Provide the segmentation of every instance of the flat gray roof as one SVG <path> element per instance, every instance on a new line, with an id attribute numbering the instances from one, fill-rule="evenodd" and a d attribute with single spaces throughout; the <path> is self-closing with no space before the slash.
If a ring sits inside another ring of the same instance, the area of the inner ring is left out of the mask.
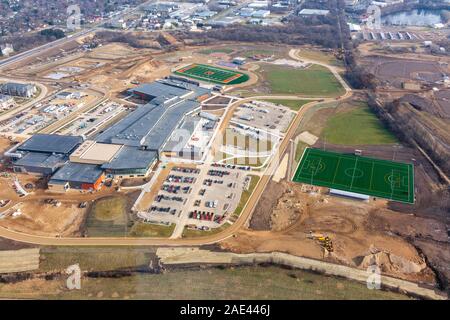
<path id="1" fill-rule="evenodd" d="M 329 10 L 315 9 L 302 9 L 299 13 L 299 15 L 325 15 L 329 14 L 330 11 Z"/>
<path id="2" fill-rule="evenodd" d="M 157 153 L 155 151 L 145 150 L 141 150 L 136 147 L 125 146 L 121 150 L 109 163 L 102 164 L 102 169 L 118 170 L 131 169 L 147 169 L 154 161 L 157 157 Z"/>
<path id="3" fill-rule="evenodd" d="M 180 127 L 182 135 L 171 135 L 170 137 L 164 146 L 163 151 L 180 151 L 184 146 L 179 145 L 182 141 L 186 141 L 185 136 L 186 135 L 191 136 L 194 132 L 196 126 L 200 119 L 199 117 L 186 117 Z M 175 150 L 176 147 L 179 147 L 179 150 Z"/>
<path id="4" fill-rule="evenodd" d="M 198 102 L 190 100 L 186 100 L 170 106 L 148 104 L 138 108 L 113 126 L 98 136 L 95 140 L 98 142 L 120 144 L 137 147 L 145 145 L 150 149 L 155 150 L 160 148 L 183 118 L 185 114 L 200 106 Z"/>
<path id="5" fill-rule="evenodd" d="M 55 153 L 68 154 L 78 146 L 84 139 L 80 136 L 67 136 L 52 134 L 36 134 L 19 146 L 17 150 L 22 151 L 38 152 L 47 153 Z"/>
<path id="6" fill-rule="evenodd" d="M 100 177 L 103 173 L 103 170 L 97 165 L 86 164 L 74 163 L 68 163 L 56 172 L 51 178 L 50 182 L 59 181 L 63 181 L 83 183 L 95 183 Z"/>
<path id="7" fill-rule="evenodd" d="M 187 100 L 172 107 L 162 116 L 160 121 L 156 124 L 145 138 L 144 145 L 151 149 L 156 150 L 161 148 L 161 147 L 180 123 L 185 115 L 186 114 L 200 106 L 199 102 Z"/>
<path id="8" fill-rule="evenodd" d="M 152 83 L 143 84 L 135 88 L 128 90 L 131 92 L 138 92 L 153 97 L 159 97 L 170 98 L 178 96 L 183 96 L 189 93 L 192 90 L 178 86 L 174 85 L 170 85 L 159 82 L 154 82 Z"/>
<path id="9" fill-rule="evenodd" d="M 160 118 L 166 110 L 165 106 L 159 105 L 148 104 L 139 107 L 114 125 L 101 134 L 95 139 L 97 142 L 110 143 L 117 143 L 132 146 L 140 146 L 142 143 L 144 138 Z"/>
<path id="10" fill-rule="evenodd" d="M 14 162 L 14 165 L 22 166 L 35 167 L 55 169 L 59 166 L 63 164 L 68 160 L 67 156 L 59 154 L 54 155 L 52 154 L 40 153 L 30 152 L 25 154 L 22 158 Z"/>

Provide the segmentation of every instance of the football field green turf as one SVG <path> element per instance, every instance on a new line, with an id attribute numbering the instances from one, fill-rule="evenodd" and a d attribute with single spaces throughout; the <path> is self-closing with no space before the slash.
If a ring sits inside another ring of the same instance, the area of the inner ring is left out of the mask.
<path id="1" fill-rule="evenodd" d="M 304 153 L 294 176 L 293 181 L 298 182 L 362 194 L 408 203 L 414 203 L 414 168 L 412 164 L 402 163 L 359 156 L 351 154 L 344 154 L 326 151 L 318 149 L 307 148 Z"/>
<path id="2" fill-rule="evenodd" d="M 210 82 L 218 84 L 226 85 L 243 83 L 249 79 L 249 76 L 246 74 L 232 70 L 216 67 L 208 65 L 198 64 L 191 64 L 175 71 L 174 73 L 178 75 L 184 76 L 198 80 Z"/>

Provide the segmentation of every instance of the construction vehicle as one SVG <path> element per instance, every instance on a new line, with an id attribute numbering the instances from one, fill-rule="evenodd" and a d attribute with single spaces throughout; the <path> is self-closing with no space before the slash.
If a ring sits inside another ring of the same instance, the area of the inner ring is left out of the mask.
<path id="1" fill-rule="evenodd" d="M 315 233 L 312 231 L 311 230 L 307 238 L 312 239 L 318 241 L 320 245 L 324 248 L 329 252 L 333 252 L 333 244 L 331 239 L 329 236 L 319 233 Z"/>

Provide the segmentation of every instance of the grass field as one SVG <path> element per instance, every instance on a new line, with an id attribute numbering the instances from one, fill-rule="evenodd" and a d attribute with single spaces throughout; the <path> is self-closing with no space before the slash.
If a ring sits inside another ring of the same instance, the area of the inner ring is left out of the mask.
<path id="1" fill-rule="evenodd" d="M 224 153 L 219 151 L 215 153 L 214 161 L 220 161 L 226 159 L 228 160 L 222 161 L 222 163 L 236 165 L 242 165 L 254 167 L 259 167 L 263 165 L 267 159 L 267 157 L 248 157 L 234 156 L 230 154 Z"/>
<path id="2" fill-rule="evenodd" d="M 260 179 L 260 176 L 250 175 L 251 180 L 249 186 L 248 190 L 244 190 L 241 196 L 238 206 L 237 206 L 235 211 L 232 216 L 239 217 L 249 198 L 256 186 Z"/>
<path id="3" fill-rule="evenodd" d="M 223 225 L 217 228 L 212 229 L 208 231 L 207 231 L 192 229 L 185 227 L 182 234 L 182 238 L 192 238 L 212 235 L 217 234 L 227 229 L 230 225 L 231 224 L 225 223 Z"/>
<path id="4" fill-rule="evenodd" d="M 268 83 L 271 94 L 295 94 L 309 96 L 332 97 L 336 97 L 345 93 L 345 91 L 339 82 L 329 70 L 324 67 L 316 65 L 313 65 L 306 69 L 297 69 L 286 66 L 263 64 L 261 72 L 264 78 Z"/>
<path id="5" fill-rule="evenodd" d="M 239 51 L 239 55 L 243 56 L 247 58 L 250 58 L 256 55 L 275 56 L 279 55 L 279 52 L 275 50 L 274 50 L 255 49 L 251 50 L 247 50 L 240 52 Z"/>
<path id="6" fill-rule="evenodd" d="M 69 266 L 75 264 L 79 264 L 82 270 L 87 270 L 106 271 L 148 265 L 150 260 L 155 254 L 154 249 L 135 247 L 43 247 L 41 250 L 41 261 L 39 267 L 40 272 L 64 270 Z"/>
<path id="7" fill-rule="evenodd" d="M 0 298 L 62 299 L 167 299 L 202 299 L 206 300 L 217 299 L 275 299 L 288 300 L 327 299 L 410 299 L 406 296 L 398 293 L 379 290 L 369 290 L 365 284 L 343 279 L 326 276 L 301 270 L 291 270 L 273 266 L 267 267 L 250 266 L 235 268 L 214 268 L 195 270 L 170 270 L 162 274 L 136 273 L 129 277 L 113 278 L 82 278 L 80 290 L 61 290 L 65 285 L 66 279 L 46 281 L 41 280 L 33 285 L 28 281 L 11 284 L 0 284 Z"/>
<path id="8" fill-rule="evenodd" d="M 302 106 L 310 102 L 312 102 L 315 100 L 299 100 L 279 99 L 267 99 L 263 101 L 265 101 L 272 102 L 270 103 L 280 104 L 284 106 L 289 107 L 291 110 L 296 111 L 300 110 Z"/>
<path id="9" fill-rule="evenodd" d="M 224 53 L 229 54 L 233 52 L 234 50 L 230 48 L 213 48 L 209 49 L 206 49 L 198 51 L 199 53 L 209 55 L 209 54 L 218 53 Z"/>
<path id="10" fill-rule="evenodd" d="M 401 163 L 358 156 L 351 154 L 343 154 L 325 151 L 317 149 L 307 148 L 294 176 L 294 181 L 368 195 L 408 203 L 414 203 L 414 168 L 412 164 Z"/>
<path id="11" fill-rule="evenodd" d="M 127 233 L 127 218 L 126 211 L 127 199 L 124 197 L 117 196 L 119 197 L 109 197 L 97 200 L 93 205 L 88 215 L 86 225 L 87 231 L 87 235 L 91 237 L 112 236 L 125 236 Z"/>
<path id="12" fill-rule="evenodd" d="M 210 65 L 198 64 L 192 64 L 185 67 L 179 69 L 174 72 L 175 74 L 203 81 L 224 85 L 240 84 L 249 80 L 249 75 L 236 71 L 223 68 L 215 67 Z"/>
<path id="13" fill-rule="evenodd" d="M 223 163 L 237 165 L 243 165 L 257 168 L 262 166 L 265 162 L 267 159 L 267 157 L 234 157 L 236 158 L 229 159 L 223 162 Z"/>
<path id="14" fill-rule="evenodd" d="M 299 56 L 302 58 L 311 60 L 335 66 L 341 66 L 343 65 L 342 61 L 338 60 L 332 53 L 328 53 L 318 50 L 302 48 L 299 53 Z"/>
<path id="15" fill-rule="evenodd" d="M 300 161 L 301 158 L 306 147 L 307 148 L 308 146 L 309 145 L 301 141 L 299 141 L 296 146 L 295 153 L 295 160 L 296 162 Z"/>
<path id="16" fill-rule="evenodd" d="M 175 228 L 175 224 L 171 224 L 170 226 L 161 225 L 136 222 L 138 223 L 135 223 L 130 231 L 130 236 L 137 237 L 170 237 L 172 234 Z"/>
<path id="17" fill-rule="evenodd" d="M 97 220 L 107 221 L 114 220 L 122 218 L 126 205 L 126 199 L 119 197 L 113 197 L 101 199 L 94 203 L 94 207 L 92 213 Z"/>
<path id="18" fill-rule="evenodd" d="M 327 122 L 326 126 L 321 134 L 321 138 L 332 144 L 351 145 L 366 145 L 389 144 L 393 144 L 398 142 L 395 136 L 386 128 L 369 108 L 366 103 L 359 107 L 347 112 L 340 112 L 330 118 Z"/>

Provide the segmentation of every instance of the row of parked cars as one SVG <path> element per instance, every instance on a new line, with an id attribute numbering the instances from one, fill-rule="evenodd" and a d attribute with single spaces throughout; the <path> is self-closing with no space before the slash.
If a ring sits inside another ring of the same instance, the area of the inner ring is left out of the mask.
<path id="1" fill-rule="evenodd" d="M 189 213 L 189 218 L 194 219 L 206 221 L 212 221 L 214 217 L 214 213 L 211 212 L 201 211 L 194 210 Z"/>
<path id="2" fill-rule="evenodd" d="M 218 167 L 230 169 L 236 169 L 248 171 L 252 169 L 251 168 L 250 166 L 240 166 L 228 164 L 214 163 L 210 165 L 213 167 Z"/>
<path id="3" fill-rule="evenodd" d="M 158 194 L 155 200 L 157 202 L 161 202 L 162 200 L 175 201 L 179 202 L 183 202 L 186 200 L 182 197 L 176 196 L 168 196 L 166 195 Z"/>
<path id="4" fill-rule="evenodd" d="M 160 189 L 169 193 L 177 194 L 180 192 L 187 194 L 191 192 L 191 187 L 187 186 L 183 187 L 175 185 L 169 184 L 164 184 Z"/>
<path id="5" fill-rule="evenodd" d="M 208 171 L 208 175 L 213 176 L 224 177 L 222 176 L 230 175 L 230 172 L 229 171 L 217 170 L 212 169 Z"/>
<path id="6" fill-rule="evenodd" d="M 184 173 L 188 173 L 197 174 L 200 172 L 200 169 L 189 168 L 175 167 L 171 169 L 173 170 L 172 171 L 180 172 Z"/>
<path id="7" fill-rule="evenodd" d="M 224 182 L 223 180 L 211 179 L 206 179 L 203 181 L 203 185 L 210 186 L 213 184 L 223 184 Z"/>
<path id="8" fill-rule="evenodd" d="M 169 175 L 166 179 L 166 181 L 176 183 L 186 183 L 190 184 L 194 183 L 195 179 L 194 177 L 190 177 L 174 175 L 172 174 L 173 175 Z"/>
<path id="9" fill-rule="evenodd" d="M 176 209 L 172 209 L 171 207 L 163 207 L 153 206 L 150 208 L 150 212 L 168 213 L 175 215 L 176 213 Z"/>

